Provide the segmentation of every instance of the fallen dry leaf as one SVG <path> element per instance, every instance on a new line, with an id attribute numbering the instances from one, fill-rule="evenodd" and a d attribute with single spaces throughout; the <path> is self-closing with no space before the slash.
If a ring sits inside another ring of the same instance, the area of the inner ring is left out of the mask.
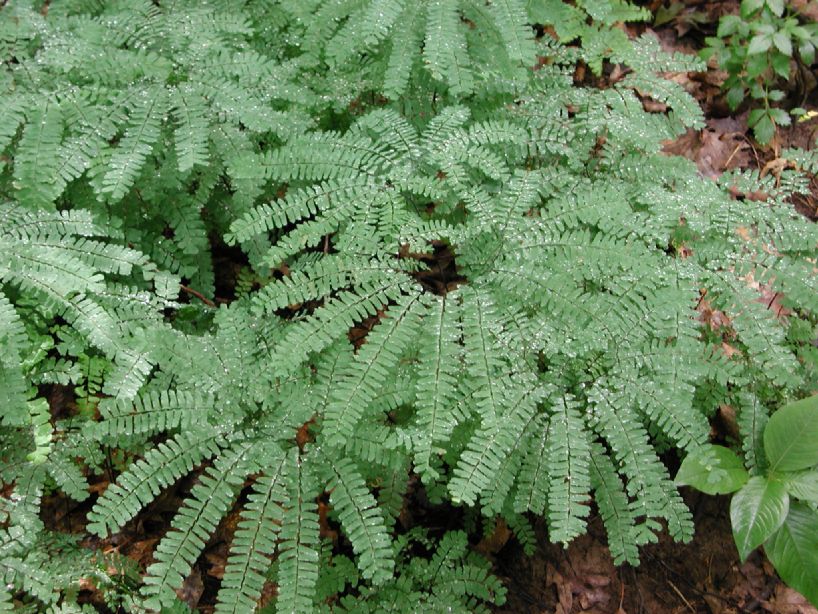
<path id="1" fill-rule="evenodd" d="M 776 587 L 773 597 L 768 601 L 762 603 L 770 612 L 777 614 L 817 614 L 818 610 L 807 601 L 801 594 L 794 590 L 781 584 Z"/>

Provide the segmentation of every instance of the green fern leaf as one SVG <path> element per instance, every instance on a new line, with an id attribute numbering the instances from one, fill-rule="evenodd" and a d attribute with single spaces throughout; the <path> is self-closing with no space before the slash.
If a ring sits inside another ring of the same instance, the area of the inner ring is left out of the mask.
<path id="1" fill-rule="evenodd" d="M 167 96 L 164 89 L 154 88 L 140 93 L 132 103 L 129 123 L 124 136 L 111 154 L 107 170 L 102 178 L 101 193 L 108 196 L 111 202 L 116 202 L 123 198 L 134 184 L 138 175 L 159 138 L 162 119 L 167 110 Z"/>
<path id="2" fill-rule="evenodd" d="M 590 472 L 589 468 L 590 446 L 587 433 L 577 408 L 577 400 L 568 397 L 555 400 L 549 422 L 547 450 L 549 481 L 548 492 L 548 512 L 549 538 L 552 542 L 567 544 L 575 537 L 583 533 L 585 529 L 584 519 L 589 513 Z"/>
<path id="3" fill-rule="evenodd" d="M 276 601 L 276 611 L 281 613 L 308 612 L 313 611 L 313 600 L 319 573 L 319 525 L 317 508 L 315 478 L 299 456 L 297 449 L 293 449 L 289 455 L 287 489 L 288 505 L 280 528 L 279 565 L 277 578 L 278 584 L 278 595 Z"/>
<path id="4" fill-rule="evenodd" d="M 19 201 L 28 208 L 48 208 L 64 187 L 58 180 L 57 169 L 59 162 L 59 148 L 63 135 L 63 119 L 59 105 L 51 101 L 47 101 L 40 106 L 35 107 L 28 112 L 26 125 L 14 159 L 14 179 Z"/>
<path id="5" fill-rule="evenodd" d="M 462 351 L 460 346 L 459 307 L 456 299 L 445 296 L 433 302 L 421 340 L 421 353 L 426 357 L 419 367 L 416 386 L 417 421 L 420 428 L 417 438 L 413 443 L 415 467 L 425 483 L 439 478 L 438 472 L 432 467 L 431 460 L 433 455 L 438 453 L 435 446 L 446 442 L 457 422 L 453 413 L 454 399 L 457 394 L 457 385 Z"/>
<path id="6" fill-rule="evenodd" d="M 763 440 L 762 436 L 770 415 L 769 411 L 761 402 L 756 395 L 751 392 L 746 392 L 739 395 L 738 414 L 737 419 L 746 463 L 749 469 L 757 474 L 765 470 L 767 466 L 767 461 L 764 453 Z"/>
<path id="7" fill-rule="evenodd" d="M 391 99 L 397 99 L 405 93 L 409 82 L 413 66 L 416 62 L 417 55 L 416 51 L 420 46 L 420 36 L 418 32 L 419 10 L 421 5 L 410 2 L 398 19 L 393 29 L 394 33 L 391 39 L 387 66 L 385 72 L 383 89 L 386 96 Z"/>
<path id="8" fill-rule="evenodd" d="M 115 484 L 110 485 L 88 514 L 88 531 L 102 537 L 119 529 L 149 503 L 165 488 L 206 458 L 216 455 L 219 451 L 219 444 L 223 442 L 219 435 L 209 430 L 197 430 L 193 429 L 160 444 L 145 454 L 144 459 L 134 463 L 120 475 Z"/>
<path id="9" fill-rule="evenodd" d="M 254 470 L 256 464 L 248 458 L 255 442 L 247 441 L 228 449 L 217 457 L 212 467 L 207 469 L 172 522 L 170 531 L 160 541 L 154 552 L 154 563 L 148 567 L 141 593 L 146 607 L 157 610 L 171 605 L 176 599 L 175 589 L 179 589 L 221 518 L 232 504 L 238 488 L 243 482 L 247 474 Z"/>
<path id="10" fill-rule="evenodd" d="M 265 454 L 271 458 L 265 458 L 262 464 L 263 475 L 255 480 L 234 536 L 217 599 L 216 611 L 220 614 L 253 611 L 262 593 L 267 571 L 271 564 L 270 556 L 274 553 L 288 495 L 286 483 L 286 463 L 291 461 L 289 454 L 283 453 L 272 444 L 266 444 Z"/>
<path id="11" fill-rule="evenodd" d="M 626 562 L 633 565 L 639 565 L 639 555 L 633 530 L 636 523 L 636 518 L 621 481 L 605 449 L 596 442 L 592 444 L 590 462 L 591 478 L 596 500 L 608 537 L 608 545 L 616 565 Z"/>
<path id="12" fill-rule="evenodd" d="M 520 0 L 492 0 L 490 7 L 510 59 L 514 62 L 529 67 L 533 65 L 536 53 L 534 43 L 533 30 L 527 25 L 528 21 L 524 2 Z"/>
<path id="13" fill-rule="evenodd" d="M 533 427 L 534 434 L 525 451 L 518 477 L 518 485 L 513 507 L 515 513 L 523 513 L 529 511 L 538 515 L 545 515 L 548 502 L 549 476 L 548 469 L 548 450 L 550 421 L 545 413 L 537 417 Z"/>
<path id="14" fill-rule="evenodd" d="M 110 399 L 104 399 L 99 405 L 99 410 L 103 420 L 97 423 L 96 430 L 97 436 L 136 435 L 134 434 L 150 435 L 180 428 L 186 429 L 206 421 L 210 412 L 214 407 L 213 399 L 199 397 L 189 392 L 162 391 L 161 393 L 149 393 L 131 401 Z"/>
<path id="15" fill-rule="evenodd" d="M 489 418 L 484 415 L 480 428 L 471 439 L 453 471 L 453 476 L 449 483 L 449 491 L 454 501 L 473 505 L 478 495 L 494 482 L 497 489 L 507 492 L 513 482 L 514 475 L 502 475 L 500 469 L 507 456 L 518 444 L 526 429 L 533 420 L 537 403 L 543 398 L 543 391 L 538 388 L 533 378 L 499 378 L 495 383 L 504 389 L 503 405 L 496 416 Z"/>
<path id="16" fill-rule="evenodd" d="M 208 149 L 209 133 L 209 128 L 206 116 L 205 102 L 196 91 L 188 87 L 177 87 L 172 94 L 173 113 L 178 123 L 174 136 L 179 172 L 185 173 L 197 165 L 207 165 L 209 157 Z"/>
<path id="17" fill-rule="evenodd" d="M 366 408 L 374 399 L 379 389 L 385 384 L 387 374 L 391 372 L 401 355 L 413 340 L 419 328 L 421 315 L 425 307 L 418 294 L 399 297 L 396 307 L 388 309 L 380 324 L 369 333 L 365 343 L 357 353 L 353 362 L 340 372 L 324 416 L 324 427 L 328 433 L 327 441 L 330 446 L 342 447 L 353 434 L 358 421 Z"/>
<path id="18" fill-rule="evenodd" d="M 344 337 L 355 322 L 374 315 L 377 311 L 392 300 L 396 300 L 409 285 L 405 277 L 394 275 L 364 284 L 354 292 L 340 292 L 338 297 L 318 309 L 307 319 L 291 327 L 275 349 L 272 359 L 275 372 L 283 377 L 296 369 L 311 353 L 320 351 L 329 346 L 336 340 Z"/>
<path id="19" fill-rule="evenodd" d="M 26 402 L 27 388 L 21 367 L 22 358 L 28 344 L 28 339 L 22 322 L 14 307 L 5 295 L 0 291 L 0 345 L 5 349 L 0 357 L 0 402 L 4 408 L 2 415 L 2 423 L 6 425 L 22 425 L 27 418 Z"/>
<path id="20" fill-rule="evenodd" d="M 424 60 L 433 77 L 450 85 L 453 94 L 467 94 L 474 90 L 474 78 L 471 71 L 469 59 L 466 50 L 466 42 L 460 21 L 457 0 L 430 0 L 427 7 L 427 27 L 423 50 Z"/>
<path id="21" fill-rule="evenodd" d="M 471 379 L 471 386 L 475 387 L 477 402 L 476 409 L 485 423 L 492 424 L 502 413 L 502 396 L 499 377 L 507 368 L 502 351 L 498 347 L 496 340 L 501 328 L 493 301 L 487 293 L 465 287 L 462 292 L 463 299 L 462 312 L 466 370 Z"/>
<path id="22" fill-rule="evenodd" d="M 330 471 L 331 478 L 328 487 L 330 491 L 330 501 L 333 506 L 358 558 L 358 564 L 364 578 L 370 579 L 376 584 L 381 584 L 392 577 L 394 562 L 391 542 L 382 513 L 354 463 L 347 459 L 336 460 L 325 457 L 325 462 Z"/>

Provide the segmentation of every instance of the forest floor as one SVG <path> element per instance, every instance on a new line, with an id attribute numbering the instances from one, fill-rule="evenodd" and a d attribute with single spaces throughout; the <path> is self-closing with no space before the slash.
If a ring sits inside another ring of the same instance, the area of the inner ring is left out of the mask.
<path id="1" fill-rule="evenodd" d="M 534 556 L 528 557 L 512 539 L 496 551 L 497 572 L 508 585 L 508 602 L 496 611 L 504 614 L 531 613 L 637 614 L 672 613 L 744 614 L 748 612 L 786 614 L 818 614 L 799 594 L 785 586 L 759 551 L 754 552 L 744 564 L 740 563 L 731 532 L 728 497 L 709 497 L 688 490 L 683 493 L 695 517 L 696 538 L 688 545 L 675 544 L 664 534 L 658 542 L 642 549 L 640 566 L 614 567 L 608 550 L 600 517 L 591 518 L 588 534 L 575 540 L 567 549 L 549 543 L 542 527 L 537 527 L 538 548 Z M 692 130 L 664 147 L 665 152 L 684 156 L 694 161 L 703 176 L 715 179 L 729 169 L 761 169 L 763 173 L 774 173 L 786 163 L 779 155 L 789 147 L 815 148 L 818 120 L 814 119 L 781 129 L 767 147 L 759 147 L 747 126 L 748 109 L 730 113 L 720 89 L 727 74 L 711 64 L 706 72 L 671 76 L 697 98 L 705 113 L 706 127 L 699 131 Z M 738 0 L 652 0 L 650 9 L 675 5 L 680 12 L 667 23 L 637 26 L 630 34 L 655 33 L 665 50 L 693 54 L 703 48 L 705 36 L 713 36 L 721 14 L 738 14 Z M 811 194 L 800 197 L 793 204 L 801 213 L 813 220 L 818 219 L 818 184 L 813 182 Z M 715 439 L 724 439 L 735 426 L 730 408 L 724 407 L 713 427 Z M 794 105 L 812 110 L 818 108 L 818 90 L 813 82 L 808 90 L 795 93 Z M 813 18 L 818 20 L 818 3 L 795 2 Z"/>
<path id="2" fill-rule="evenodd" d="M 754 552 L 744 564 L 740 563 L 732 537 L 729 516 L 729 498 L 704 496 L 688 490 L 682 491 L 695 517 L 696 535 L 688 545 L 675 544 L 665 535 L 641 550 L 641 566 L 613 566 L 600 517 L 591 517 L 588 534 L 575 540 L 567 549 L 549 543 L 542 524 L 536 526 L 538 546 L 533 556 L 527 556 L 503 524 L 489 537 L 475 546 L 495 563 L 495 572 L 508 587 L 507 604 L 496 610 L 498 614 L 673 614 L 678 613 L 741 614 L 751 612 L 785 614 L 818 614 L 799 594 L 784 585 L 760 552 Z M 818 118 L 780 130 L 768 147 L 759 147 L 747 126 L 747 109 L 731 115 L 719 87 L 727 75 L 711 66 L 705 73 L 670 75 L 698 99 L 707 117 L 706 128 L 686 134 L 665 146 L 665 152 L 693 159 L 702 175 L 716 180 L 726 169 L 761 169 L 766 175 L 782 168 L 781 152 L 792 145 L 812 149 L 818 130 Z M 635 37 L 647 31 L 655 33 L 666 50 L 695 54 L 703 47 L 705 37 L 713 34 L 720 15 L 738 12 L 738 0 L 649 0 L 652 9 L 682 3 L 680 13 L 665 23 L 628 28 Z M 84 545 L 107 552 L 118 552 L 131 560 L 135 568 L 150 562 L 155 545 L 196 478 L 196 472 L 162 495 L 134 521 L 108 540 L 87 539 Z M 199 612 L 211 612 L 238 516 L 235 512 L 224 519 L 183 587 L 184 599 Z M 89 503 L 75 504 L 61 497 L 44 498 L 46 522 L 54 529 L 73 532 L 84 524 Z M 729 407 L 723 407 L 713 425 L 713 439 L 724 441 L 735 428 L 735 418 Z M 818 183 L 813 183 L 813 192 L 794 201 L 794 207 L 812 220 L 818 219 Z M 813 84 L 794 105 L 818 110 L 818 88 Z M 85 601 L 101 606 L 99 593 L 91 586 L 84 588 Z M 217 275 L 232 277 L 230 255 L 226 256 Z M 621 77 L 613 67 L 604 78 L 610 82 Z M 102 491 L 109 483 L 104 477 L 91 487 Z M 577 82 L 592 83 L 590 75 L 577 73 Z M 333 530 L 323 521 L 321 531 L 332 534 Z M 53 398 L 52 408 L 65 404 L 58 398 Z M 667 459 L 672 472 L 676 459 Z M 658 104 L 646 99 L 645 105 Z"/>

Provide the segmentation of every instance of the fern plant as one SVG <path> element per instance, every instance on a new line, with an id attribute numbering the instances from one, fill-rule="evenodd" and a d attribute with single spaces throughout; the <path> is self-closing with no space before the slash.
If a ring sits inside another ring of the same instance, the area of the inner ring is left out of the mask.
<path id="1" fill-rule="evenodd" d="M 0 223 L 0 337 L 3 341 L 3 480 L 11 489 L 3 529 L 12 542 L 24 521 L 51 535 L 37 518 L 44 487 L 84 500 L 110 449 L 123 452 L 124 468 L 92 504 L 83 531 L 103 539 L 129 526 L 158 495 L 189 474 L 196 482 L 157 545 L 130 610 L 183 611 L 177 593 L 224 517 L 237 507 L 240 515 L 216 601 L 217 612 L 254 612 L 269 581 L 278 587 L 272 608 L 277 612 L 406 610 L 407 604 L 475 610 L 503 600 L 503 588 L 469 547 L 467 534 L 408 525 L 401 512 L 422 494 L 430 505 L 473 510 L 489 525 L 499 516 L 530 546 L 530 517 L 544 517 L 552 541 L 566 544 L 583 533 L 592 504 L 599 508 L 615 562 L 639 563 L 639 548 L 665 529 L 680 542 L 693 536 L 692 518 L 659 455 L 674 450 L 692 453 L 709 443 L 709 420 L 721 403 L 735 406 L 745 442 L 758 438 L 768 408 L 813 386 L 813 368 L 801 361 L 814 331 L 816 230 L 793 212 L 787 198 L 807 184 L 794 170 L 773 178 L 745 172 L 725 175 L 719 184 L 701 179 L 690 162 L 662 155 L 660 143 L 704 122 L 694 99 L 660 74 L 701 69 L 696 59 L 664 53 L 649 35 L 630 42 L 616 23 L 645 16 L 628 2 L 499 1 L 185 2 L 65 0 L 52 6 L 20 1 L 2 9 L 3 80 L 1 191 L 7 200 Z M 3 573 L 19 606 L 76 602 L 76 591 L 37 590 L 13 561 Z M 604 61 L 623 65 L 625 77 L 603 89 L 574 86 L 578 61 L 601 73 Z M 74 396 L 66 408 L 47 404 L 47 392 L 58 388 Z M 44 557 L 45 547 L 26 543 L 0 562 L 21 560 L 26 547 Z M 58 588 L 71 583 L 45 567 L 43 579 Z M 759 299 L 771 291 L 786 310 L 777 312 Z M 664 104 L 667 112 L 646 112 L 645 96 Z M 237 279 L 224 274 L 224 261 L 237 265 Z"/>

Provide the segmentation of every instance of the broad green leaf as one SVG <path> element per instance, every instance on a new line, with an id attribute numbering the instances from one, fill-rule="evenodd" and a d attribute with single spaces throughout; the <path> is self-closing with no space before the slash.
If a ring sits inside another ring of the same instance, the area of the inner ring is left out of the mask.
<path id="1" fill-rule="evenodd" d="M 744 467 L 741 459 L 735 452 L 723 446 L 709 445 L 690 453 L 684 460 L 675 479 L 677 485 L 689 485 L 709 495 L 732 493 L 740 489 L 749 479 L 749 475 Z"/>
<path id="2" fill-rule="evenodd" d="M 742 21 L 737 15 L 725 15 L 720 20 L 717 31 L 717 35 L 720 39 L 731 35 L 737 32 Z"/>
<path id="3" fill-rule="evenodd" d="M 770 36 L 764 34 L 760 34 L 753 37 L 750 42 L 747 49 L 748 55 L 757 55 L 765 52 L 772 46 L 772 40 Z"/>
<path id="4" fill-rule="evenodd" d="M 771 471 L 798 471 L 818 465 L 818 396 L 813 396 L 784 406 L 772 415 L 764 433 L 764 445 Z"/>
<path id="5" fill-rule="evenodd" d="M 783 126 L 790 125 L 791 119 L 788 113 L 784 109 L 776 108 L 770 108 L 769 113 L 772 120 L 779 126 Z"/>
<path id="6" fill-rule="evenodd" d="M 815 59 L 815 46 L 810 42 L 804 42 L 799 48 L 799 53 L 803 62 L 807 65 L 811 65 Z"/>
<path id="7" fill-rule="evenodd" d="M 803 473 L 787 476 L 786 484 L 789 493 L 792 497 L 806 501 L 809 501 L 818 504 L 818 471 L 809 471 Z"/>
<path id="8" fill-rule="evenodd" d="M 789 497 L 784 483 L 774 480 L 768 480 L 762 476 L 755 476 L 749 480 L 741 490 L 732 497 L 730 514 L 734 538 L 742 561 L 757 547 L 766 541 L 783 523 L 789 510 Z"/>
<path id="9" fill-rule="evenodd" d="M 788 56 L 792 56 L 792 44 L 789 36 L 786 32 L 778 31 L 773 36 L 773 41 L 777 49 L 782 53 Z"/>
<path id="10" fill-rule="evenodd" d="M 782 90 L 774 89 L 767 92 L 767 98 L 772 101 L 779 102 L 785 98 L 785 94 Z M 776 117 L 776 111 L 784 112 L 782 109 L 772 108 L 769 113 L 775 117 Z"/>
<path id="11" fill-rule="evenodd" d="M 760 75 L 764 74 L 767 70 L 769 66 L 769 59 L 766 53 L 747 56 L 745 68 L 747 80 L 754 79 Z M 780 55 L 776 57 L 786 57 Z"/>
<path id="12" fill-rule="evenodd" d="M 801 503 L 794 503 L 785 522 L 765 545 L 765 552 L 781 577 L 788 585 L 798 591 L 814 605 L 818 607 L 818 512 Z"/>
<path id="13" fill-rule="evenodd" d="M 748 17 L 754 12 L 762 8 L 764 4 L 764 0 L 742 0 L 741 5 L 741 11 L 742 17 Z"/>
<path id="14" fill-rule="evenodd" d="M 785 79 L 789 76 L 791 68 L 791 63 L 790 56 L 779 53 L 772 54 L 771 64 L 776 74 Z M 757 56 L 762 59 L 765 59 L 764 56 Z"/>
<path id="15" fill-rule="evenodd" d="M 748 118 L 748 125 L 753 128 L 762 118 L 765 112 L 764 109 L 754 109 L 749 112 Z"/>
<path id="16" fill-rule="evenodd" d="M 765 145 L 770 142 L 775 132 L 775 125 L 770 116 L 765 114 L 758 122 L 755 126 L 754 129 L 755 136 L 759 143 Z"/>
<path id="17" fill-rule="evenodd" d="M 731 110 L 735 111 L 738 107 L 744 100 L 744 91 L 745 91 L 743 86 L 738 86 L 730 89 L 726 96 L 726 100 Z"/>
<path id="18" fill-rule="evenodd" d="M 783 13 L 784 9 L 784 0 L 766 0 L 766 3 L 769 8 L 776 16 L 781 17 Z"/>

